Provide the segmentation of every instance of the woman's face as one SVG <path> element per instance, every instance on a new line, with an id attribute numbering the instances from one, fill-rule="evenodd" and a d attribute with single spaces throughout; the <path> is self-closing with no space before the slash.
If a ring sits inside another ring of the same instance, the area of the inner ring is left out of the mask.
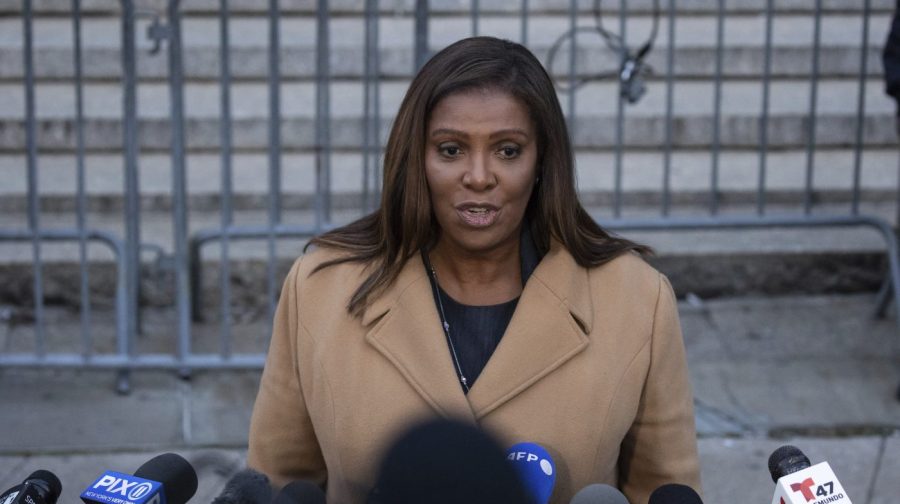
<path id="1" fill-rule="evenodd" d="M 425 168 L 434 213 L 442 231 L 438 244 L 465 253 L 489 252 L 503 246 L 516 244 L 525 210 L 535 183 L 537 156 L 536 133 L 526 106 L 504 91 L 478 89 L 452 94 L 442 99 L 433 109 L 427 128 Z"/>

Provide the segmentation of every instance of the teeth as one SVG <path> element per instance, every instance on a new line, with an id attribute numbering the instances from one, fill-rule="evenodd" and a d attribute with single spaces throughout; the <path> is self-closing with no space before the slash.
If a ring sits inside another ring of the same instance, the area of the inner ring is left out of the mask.
<path id="1" fill-rule="evenodd" d="M 487 212 L 487 209 L 486 208 L 482 208 L 478 207 L 480 208 L 471 208 L 470 207 L 469 212 L 476 213 L 483 213 Z"/>

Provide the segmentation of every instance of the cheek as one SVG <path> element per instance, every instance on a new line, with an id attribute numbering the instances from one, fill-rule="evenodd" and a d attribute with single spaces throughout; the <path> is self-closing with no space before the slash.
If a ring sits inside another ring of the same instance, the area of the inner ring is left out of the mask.
<path id="1" fill-rule="evenodd" d="M 425 175 L 429 193 L 433 204 L 440 201 L 445 200 L 450 197 L 454 186 L 452 179 L 447 170 L 443 170 L 436 166 L 432 161 L 427 159 L 426 162 Z"/>
<path id="2" fill-rule="evenodd" d="M 517 173 L 511 178 L 510 191 L 514 198 L 521 204 L 526 204 L 531 196 L 535 186 L 535 179 L 537 176 L 536 160 L 532 157 L 525 166 L 521 166 L 517 169 Z"/>

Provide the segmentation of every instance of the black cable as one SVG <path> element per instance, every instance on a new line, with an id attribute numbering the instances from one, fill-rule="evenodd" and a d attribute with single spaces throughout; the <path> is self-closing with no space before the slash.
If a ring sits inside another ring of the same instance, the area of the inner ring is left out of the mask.
<path id="1" fill-rule="evenodd" d="M 602 20 L 601 0 L 594 0 L 592 9 L 595 23 L 595 27 L 576 27 L 567 31 L 558 38 L 550 48 L 547 58 L 547 69 L 552 75 L 553 65 L 559 50 L 567 39 L 574 38 L 575 33 L 588 31 L 596 33 L 603 39 L 606 45 L 610 50 L 619 54 L 620 65 L 617 70 L 586 75 L 577 79 L 572 87 L 567 81 L 555 80 L 557 88 L 562 92 L 568 92 L 573 91 L 591 81 L 612 78 L 619 78 L 621 85 L 620 95 L 631 103 L 635 103 L 644 93 L 643 77 L 652 72 L 652 68 L 643 61 L 646 56 L 652 49 L 658 33 L 659 19 L 661 11 L 660 0 L 653 0 L 651 32 L 647 40 L 634 52 L 630 51 L 625 40 L 619 35 L 604 28 Z M 619 12 L 623 17 L 627 12 Z M 573 44 L 572 51 L 577 49 Z"/>

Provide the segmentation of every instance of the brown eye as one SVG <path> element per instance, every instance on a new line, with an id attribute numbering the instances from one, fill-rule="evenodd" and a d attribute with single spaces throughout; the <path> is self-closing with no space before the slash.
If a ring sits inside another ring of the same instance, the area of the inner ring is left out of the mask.
<path id="1" fill-rule="evenodd" d="M 512 159 L 518 156 L 520 152 L 520 148 L 515 146 L 505 146 L 500 149 L 499 154 L 501 158 L 506 159 Z"/>
<path id="2" fill-rule="evenodd" d="M 445 157 L 456 157 L 460 155 L 461 151 L 460 147 L 456 145 L 441 145 L 438 149 L 439 153 Z"/>

